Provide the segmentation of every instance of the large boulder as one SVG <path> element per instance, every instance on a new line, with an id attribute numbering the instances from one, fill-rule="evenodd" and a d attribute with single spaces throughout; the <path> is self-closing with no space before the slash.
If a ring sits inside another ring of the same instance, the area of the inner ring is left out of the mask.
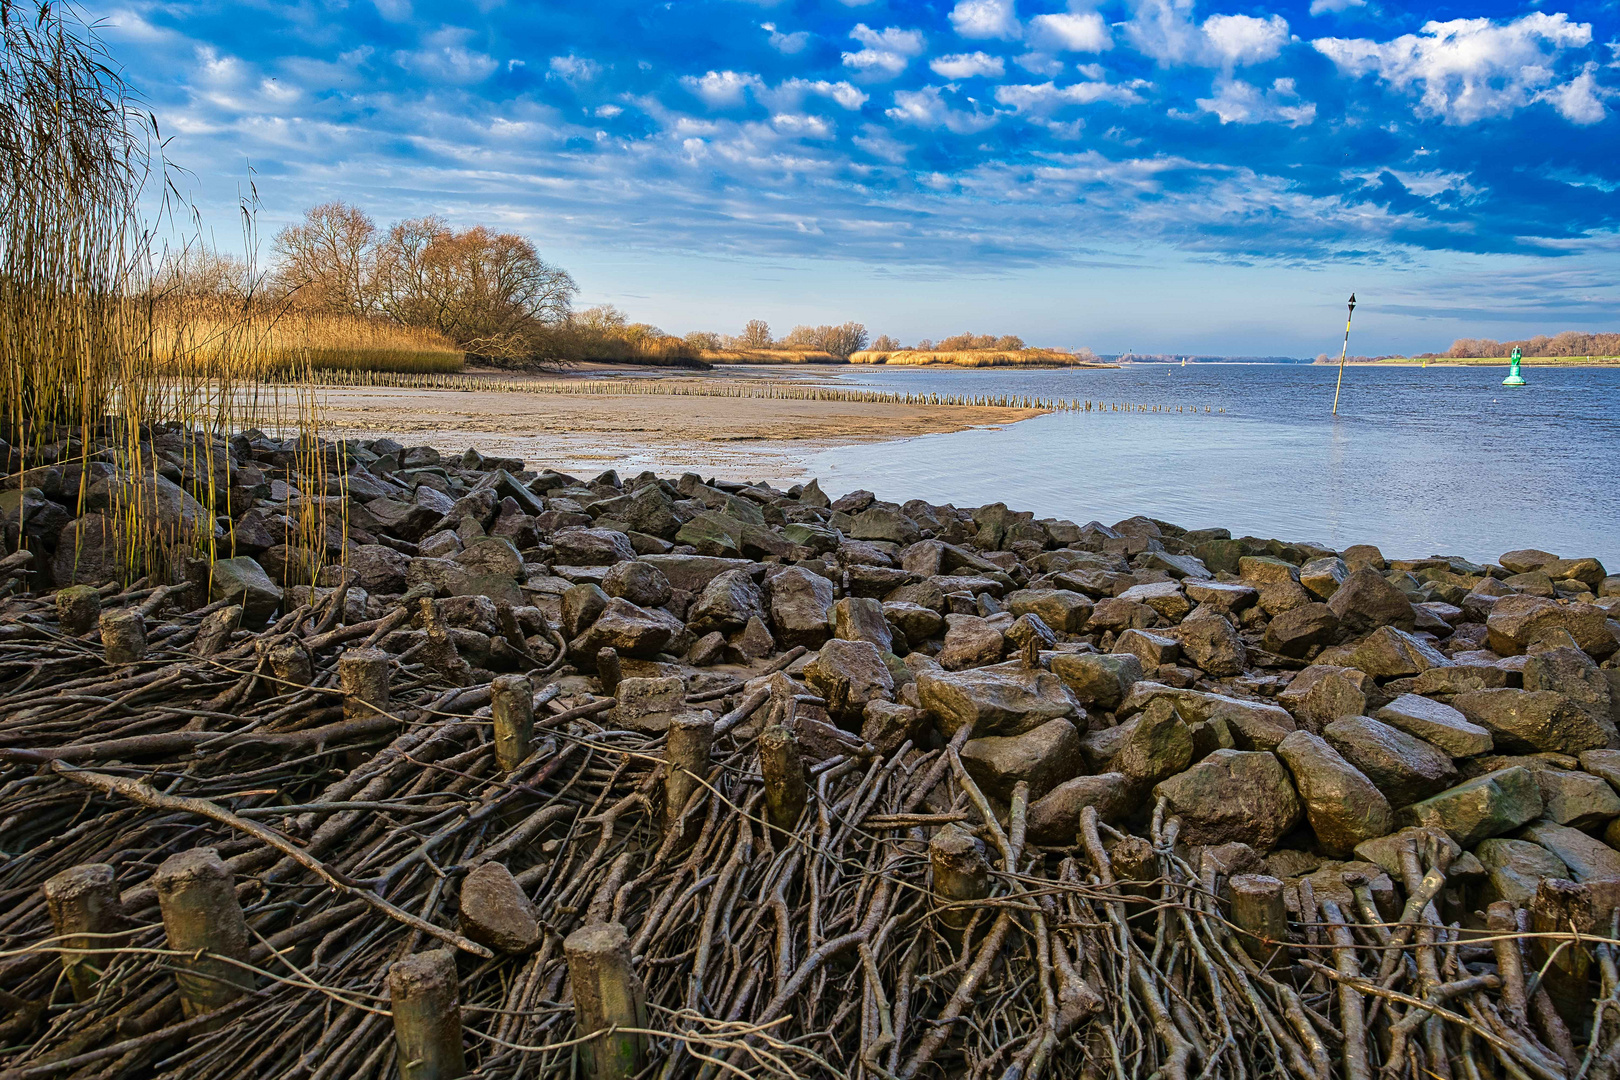
<path id="1" fill-rule="evenodd" d="M 832 604 L 829 618 L 833 636 L 838 639 L 870 642 L 885 652 L 893 650 L 893 633 L 883 612 L 881 601 L 867 597 L 845 597 Z"/>
<path id="2" fill-rule="evenodd" d="M 1317 731 L 1341 717 L 1365 715 L 1379 690 L 1372 677 L 1357 669 L 1323 665 L 1314 665 L 1301 671 L 1278 697 L 1278 701 L 1311 730 Z"/>
<path id="3" fill-rule="evenodd" d="M 370 500 L 364 504 L 364 509 L 375 524 L 376 528 L 402 540 L 414 543 L 429 534 L 443 516 L 441 511 L 418 502 L 391 497 L 385 497 Z"/>
<path id="4" fill-rule="evenodd" d="M 1604 609 L 1593 604 L 1575 603 L 1564 604 L 1545 598 L 1522 594 L 1499 598 L 1492 606 L 1487 622 L 1488 641 L 1492 650 L 1503 655 L 1521 654 L 1548 629 L 1561 628 L 1567 631 L 1581 649 L 1600 659 L 1612 655 L 1620 645 L 1607 627 L 1608 616 Z"/>
<path id="5" fill-rule="evenodd" d="M 1146 605 L 1168 622 L 1178 622 L 1192 610 L 1192 604 L 1178 581 L 1147 583 L 1133 586 L 1120 594 L 1119 599 Z"/>
<path id="6" fill-rule="evenodd" d="M 1330 599 L 1353 572 L 1339 556 L 1328 556 L 1311 560 L 1301 567 L 1299 577 L 1301 585 L 1316 598 L 1324 601 Z"/>
<path id="7" fill-rule="evenodd" d="M 1326 603 L 1315 602 L 1303 604 L 1285 611 L 1273 618 L 1267 626 L 1261 645 L 1268 651 L 1286 657 L 1303 658 L 1315 647 L 1330 645 L 1337 639 L 1340 621 Z"/>
<path id="8" fill-rule="evenodd" d="M 609 714 L 609 720 L 614 726 L 654 734 L 666 731 L 675 715 L 684 710 L 686 683 L 677 675 L 664 676 L 633 676 L 621 678 L 613 693 L 617 703 Z"/>
<path id="9" fill-rule="evenodd" d="M 52 581 L 59 587 L 80 583 L 98 586 L 124 578 L 130 568 L 126 548 L 111 521 L 101 513 L 90 513 L 71 521 L 61 529 L 51 563 Z"/>
<path id="10" fill-rule="evenodd" d="M 665 648 L 674 637 L 685 629 L 678 619 L 659 609 L 644 609 L 622 598 L 611 598 L 588 628 L 570 642 L 570 654 L 592 663 L 601 647 L 614 647 L 622 657 L 652 658 Z"/>
<path id="11" fill-rule="evenodd" d="M 1584 750 L 1607 748 L 1614 733 L 1612 725 L 1601 723 L 1564 694 L 1554 691 L 1505 688 L 1469 692 L 1455 696 L 1452 703 L 1471 722 L 1489 731 L 1498 749 L 1510 752 L 1551 752 L 1577 754 Z"/>
<path id="12" fill-rule="evenodd" d="M 1614 721 L 1613 717 L 1614 693 L 1607 672 L 1599 668 L 1585 652 L 1569 644 L 1544 648 L 1534 647 L 1524 662 L 1522 670 L 1523 689 L 1530 691 L 1554 691 L 1565 695 L 1613 736 Z"/>
<path id="13" fill-rule="evenodd" d="M 1568 878 L 1569 870 L 1564 863 L 1544 847 L 1530 841 L 1496 837 L 1480 841 L 1474 852 L 1488 874 L 1481 901 L 1487 904 L 1496 900 L 1506 900 L 1519 908 L 1528 908 L 1537 891 L 1541 880 L 1553 878 Z"/>
<path id="14" fill-rule="evenodd" d="M 708 583 L 686 613 L 687 621 L 693 633 L 701 634 L 716 630 L 727 632 L 744 627 L 751 618 L 762 618 L 765 614 L 761 592 L 747 571 L 733 570 L 718 575 Z"/>
<path id="15" fill-rule="evenodd" d="M 1236 628 L 1224 617 L 1217 613 L 1199 614 L 1195 612 L 1173 630 L 1173 636 L 1179 641 L 1183 655 L 1204 672 L 1217 678 L 1241 675 L 1247 668 L 1248 654 L 1244 643 Z"/>
<path id="16" fill-rule="evenodd" d="M 242 606 L 244 623 L 254 627 L 261 627 L 280 606 L 283 598 L 283 590 L 273 582 L 257 561 L 246 555 L 229 559 L 219 560 L 213 564 L 209 589 L 211 602 L 228 601 Z"/>
<path id="17" fill-rule="evenodd" d="M 1577 882 L 1608 880 L 1620 880 L 1620 853 L 1606 844 L 1574 828 L 1545 821 L 1538 821 L 1523 830 L 1521 837 L 1545 848 L 1565 864 Z"/>
<path id="18" fill-rule="evenodd" d="M 1409 631 L 1415 629 L 1416 615 L 1409 598 L 1372 568 L 1352 572 L 1332 594 L 1328 606 L 1346 632 L 1353 635 L 1366 634 L 1380 627 L 1392 626 Z"/>
<path id="19" fill-rule="evenodd" d="M 1081 703 L 1107 711 L 1114 711 L 1145 675 L 1141 661 L 1133 654 L 1060 653 L 1050 658 L 1051 671 L 1060 677 Z"/>
<path id="20" fill-rule="evenodd" d="M 1092 601 L 1082 593 L 1064 589 L 1027 589 L 1011 593 L 1006 598 L 1007 609 L 1015 615 L 1036 614 L 1055 631 L 1066 634 L 1077 634 L 1083 631 L 1094 607 Z"/>
<path id="21" fill-rule="evenodd" d="M 764 569 L 749 560 L 690 554 L 654 554 L 641 557 L 643 561 L 662 572 L 673 588 L 695 594 L 700 593 L 716 576 L 731 570 L 743 569 L 751 572 Z"/>
<path id="22" fill-rule="evenodd" d="M 877 646 L 868 641 L 835 639 L 824 643 L 815 659 L 804 668 L 805 681 L 826 700 L 828 713 L 850 730 L 860 730 L 863 712 L 870 701 L 894 699 L 894 678 Z"/>
<path id="23" fill-rule="evenodd" d="M 1253 605 L 1258 598 L 1258 592 L 1251 586 L 1239 583 L 1208 580 L 1184 580 L 1183 586 L 1188 598 L 1203 607 L 1227 615 L 1234 615 Z"/>
<path id="24" fill-rule="evenodd" d="M 1409 693 L 1403 694 L 1373 714 L 1378 719 L 1408 734 L 1432 744 L 1454 758 L 1463 758 L 1491 752 L 1494 744 L 1489 730 L 1469 721 L 1457 708 L 1429 698 Z"/>
<path id="25" fill-rule="evenodd" d="M 770 580 L 771 601 L 770 606 L 771 621 L 777 638 L 786 646 L 818 647 L 830 636 L 829 613 L 835 598 L 834 584 L 826 578 L 802 567 L 789 567 Z"/>
<path id="26" fill-rule="evenodd" d="M 1298 568 L 1280 559 L 1268 556 L 1243 556 L 1239 561 L 1238 571 L 1244 583 L 1257 590 L 1260 607 L 1273 617 L 1289 610 L 1312 602 L 1312 597 L 1299 582 Z"/>
<path id="27" fill-rule="evenodd" d="M 355 583 L 372 595 L 399 593 L 406 590 L 406 571 L 411 559 L 408 555 L 380 544 L 358 544 L 350 547 L 346 554 L 347 570 L 355 576 Z"/>
<path id="28" fill-rule="evenodd" d="M 1111 822 L 1127 816 L 1133 805 L 1134 784 L 1121 773 L 1111 772 L 1095 775 L 1078 776 L 1059 784 L 1042 797 L 1030 803 L 1027 820 L 1029 839 L 1038 844 L 1049 845 L 1069 845 L 1075 842 L 1081 816 L 1087 806 L 1095 807 L 1101 820 Z"/>
<path id="29" fill-rule="evenodd" d="M 1461 847 L 1470 848 L 1482 840 L 1505 834 L 1537 818 L 1542 813 L 1543 801 L 1539 787 L 1530 771 L 1520 766 L 1511 766 L 1470 780 L 1407 807 L 1402 813 L 1411 823 L 1445 830 Z"/>
<path id="30" fill-rule="evenodd" d="M 1456 782 L 1458 774 L 1450 756 L 1432 744 L 1370 717 L 1352 716 L 1333 721 L 1322 730 L 1325 738 L 1343 757 L 1370 779 L 1394 807 L 1401 807 L 1441 791 Z"/>
<path id="31" fill-rule="evenodd" d="M 1168 698 L 1156 699 L 1142 714 L 1129 722 L 1132 730 L 1111 758 L 1110 769 L 1122 773 L 1138 785 L 1140 789 L 1145 789 L 1182 771 L 1193 761 L 1194 741 L 1189 727 Z"/>
<path id="32" fill-rule="evenodd" d="M 1355 645 L 1349 659 L 1351 665 L 1377 678 L 1392 678 L 1417 675 L 1431 668 L 1448 666 L 1452 661 L 1431 644 L 1401 629 L 1391 626 L 1383 626 L 1374 631 Z"/>
<path id="33" fill-rule="evenodd" d="M 1062 680 L 1049 672 L 1004 668 L 982 668 L 958 672 L 927 670 L 919 672 L 915 682 L 920 703 L 947 737 L 954 735 L 959 728 L 970 723 L 975 736 L 1022 734 L 1054 718 L 1077 719 L 1084 715 Z"/>
<path id="34" fill-rule="evenodd" d="M 1287 736 L 1278 747 L 1277 754 L 1288 767 L 1312 828 L 1322 849 L 1333 856 L 1343 858 L 1351 855 L 1358 843 L 1392 832 L 1395 822 L 1394 815 L 1386 798 L 1363 773 L 1348 762 L 1324 739 L 1307 731 L 1296 731 Z"/>
<path id="35" fill-rule="evenodd" d="M 636 553 L 626 534 L 615 530 L 592 528 L 567 528 L 556 531 L 551 538 L 557 564 L 567 566 L 610 566 L 618 562 L 636 558 Z"/>
<path id="36" fill-rule="evenodd" d="M 1060 783 L 1075 776 L 1082 766 L 1078 735 L 1073 724 L 1068 719 L 1056 718 L 1020 735 L 983 737 L 969 740 L 963 745 L 960 756 L 966 771 L 985 792 L 1004 801 L 1011 799 L 1014 785 L 1020 781 L 1028 782 L 1030 800 L 1040 799 Z"/>
<path id="37" fill-rule="evenodd" d="M 450 557 L 453 561 L 476 573 L 504 576 L 515 579 L 522 575 L 523 559 L 511 541 L 503 537 L 483 536 L 468 540 L 462 551 Z"/>
<path id="38" fill-rule="evenodd" d="M 937 660 L 948 670 L 959 670 L 991 664 L 1000 659 L 1006 647 L 1005 637 L 1000 629 L 982 617 L 963 614 L 946 615 L 947 630 Z"/>
<path id="39" fill-rule="evenodd" d="M 502 863 L 490 861 L 479 866 L 464 877 L 459 890 L 459 923 L 464 935 L 497 950 L 508 953 L 526 953 L 539 942 L 542 931 L 532 904 L 509 870 Z"/>
<path id="40" fill-rule="evenodd" d="M 1173 688 L 1157 682 L 1143 681 L 1133 687 L 1130 694 L 1116 711 L 1121 720 L 1142 711 L 1156 698 L 1168 697 L 1189 725 L 1221 720 L 1230 730 L 1238 747 L 1247 750 L 1273 750 L 1287 734 L 1298 727 L 1291 713 L 1278 705 L 1205 692 Z"/>
<path id="41" fill-rule="evenodd" d="M 1270 850 L 1301 821 L 1302 809 L 1286 769 L 1272 753 L 1218 750 L 1184 772 L 1162 782 L 1153 789 L 1154 796 L 1167 799 L 1169 811 L 1183 821 L 1182 839 L 1191 844 L 1220 844 L 1237 840 L 1263 852 Z"/>
<path id="42" fill-rule="evenodd" d="M 1544 817 L 1554 823 L 1581 829 L 1595 829 L 1620 816 L 1620 798 L 1605 780 L 1586 772 L 1543 767 L 1533 769 L 1544 800 Z"/>
<path id="43" fill-rule="evenodd" d="M 615 564 L 602 579 L 601 588 L 609 597 L 621 597 L 642 607 L 657 607 L 669 603 L 673 590 L 666 576 L 654 566 L 638 559 Z"/>

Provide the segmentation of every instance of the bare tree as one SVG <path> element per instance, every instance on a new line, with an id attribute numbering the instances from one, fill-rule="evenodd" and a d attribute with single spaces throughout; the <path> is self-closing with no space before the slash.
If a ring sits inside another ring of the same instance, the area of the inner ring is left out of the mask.
<path id="1" fill-rule="evenodd" d="M 881 352 L 893 352 L 902 350 L 902 346 L 898 340 L 884 333 L 873 341 L 870 346 L 871 350 Z"/>
<path id="2" fill-rule="evenodd" d="M 247 298 L 253 291 L 255 282 L 249 263 L 238 257 L 195 244 L 176 251 L 165 252 L 152 282 L 153 294 L 166 298 L 217 297 Z"/>
<path id="3" fill-rule="evenodd" d="M 801 325 L 794 328 L 783 341 L 790 348 L 824 351 L 843 358 L 864 348 L 869 340 L 864 324 L 847 322 L 839 326 L 826 325 L 816 326 Z"/>
<path id="4" fill-rule="evenodd" d="M 721 335 L 710 332 L 694 331 L 687 334 L 684 339 L 687 344 L 698 351 L 712 351 L 722 349 Z"/>
<path id="5" fill-rule="evenodd" d="M 739 339 L 741 346 L 745 348 L 769 348 L 775 343 L 769 325 L 765 320 L 754 319 L 748 322 L 744 327 Z"/>
<path id="6" fill-rule="evenodd" d="M 274 279 L 281 290 L 302 306 L 333 313 L 368 315 L 376 311 L 375 282 L 377 259 L 377 229 L 371 218 L 356 207 L 335 201 L 307 209 L 302 222 L 285 227 L 274 237 L 273 246 L 279 262 Z"/>

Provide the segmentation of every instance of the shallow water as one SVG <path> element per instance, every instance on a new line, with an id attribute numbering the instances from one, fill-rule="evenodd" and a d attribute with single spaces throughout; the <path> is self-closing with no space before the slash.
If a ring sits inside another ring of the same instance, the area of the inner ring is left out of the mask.
<path id="1" fill-rule="evenodd" d="M 1141 513 L 1192 528 L 1224 526 L 1234 533 L 1317 541 L 1340 549 L 1354 543 L 1377 543 L 1391 558 L 1449 553 L 1489 561 L 1513 548 L 1538 547 L 1569 557 L 1595 556 L 1620 572 L 1620 369 L 1525 368 L 1528 388 L 1503 388 L 1504 368 L 1346 368 L 1338 416 L 1333 418 L 1334 366 L 1222 365 L 1142 365 L 1113 370 L 956 371 L 878 368 L 840 373 L 835 382 L 905 392 L 1027 395 L 1188 407 L 1189 412 L 1058 412 L 998 430 L 978 430 L 826 451 L 811 458 L 809 470 L 832 495 L 862 487 L 891 499 L 921 498 L 968 507 L 998 500 L 1038 515 L 1109 523 Z"/>

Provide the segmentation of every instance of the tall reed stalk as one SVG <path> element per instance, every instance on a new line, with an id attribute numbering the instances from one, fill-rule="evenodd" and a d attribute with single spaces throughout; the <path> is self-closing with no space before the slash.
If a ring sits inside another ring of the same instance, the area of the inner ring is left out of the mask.
<path id="1" fill-rule="evenodd" d="M 210 558 L 217 554 L 215 521 L 228 514 L 231 467 L 225 441 L 233 432 L 265 422 L 297 433 L 301 443 L 316 448 L 318 420 L 312 400 L 299 399 L 291 417 L 267 416 L 253 385 L 274 367 L 285 377 L 301 366 L 298 356 L 266 362 L 264 335 L 255 333 L 251 287 L 234 311 L 213 312 L 207 326 L 177 327 L 154 287 L 154 264 L 162 259 L 157 230 L 141 211 L 150 184 L 160 184 L 158 221 L 178 219 L 155 120 L 142 107 L 76 9 L 39 0 L 0 0 L 0 297 L 0 469 L 6 488 L 31 487 L 50 471 L 82 524 L 71 532 L 76 554 L 89 543 L 112 551 L 126 574 L 165 569 L 181 549 L 193 545 Z M 166 479 L 175 474 L 198 503 L 177 521 Z M 300 520 L 299 532 L 320 551 L 321 526 Z"/>

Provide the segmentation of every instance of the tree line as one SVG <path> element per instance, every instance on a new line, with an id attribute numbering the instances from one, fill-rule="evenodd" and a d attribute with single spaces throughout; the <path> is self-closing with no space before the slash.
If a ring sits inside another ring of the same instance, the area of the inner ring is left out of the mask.
<path id="1" fill-rule="evenodd" d="M 1423 354 L 1425 358 L 1509 358 L 1516 347 L 1525 356 L 1563 357 L 1578 356 L 1620 356 L 1620 333 L 1566 331 L 1553 335 L 1539 335 L 1523 340 L 1502 342 L 1481 338 L 1463 338 L 1455 340 L 1444 354 Z"/>

